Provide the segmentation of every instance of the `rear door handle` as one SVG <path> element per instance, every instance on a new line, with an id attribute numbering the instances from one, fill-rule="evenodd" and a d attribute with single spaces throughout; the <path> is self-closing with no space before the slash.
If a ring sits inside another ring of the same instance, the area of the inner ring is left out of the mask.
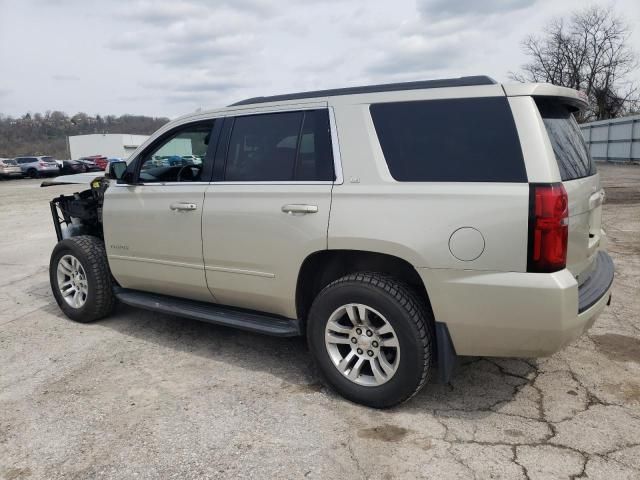
<path id="1" fill-rule="evenodd" d="M 174 211 L 192 211 L 197 209 L 197 205 L 194 203 L 183 202 L 179 202 L 177 203 L 173 203 L 170 205 L 170 209 Z"/>
<path id="2" fill-rule="evenodd" d="M 317 205 L 297 204 L 288 204 L 282 206 L 282 212 L 293 215 L 299 215 L 304 214 L 317 213 L 318 209 Z"/>

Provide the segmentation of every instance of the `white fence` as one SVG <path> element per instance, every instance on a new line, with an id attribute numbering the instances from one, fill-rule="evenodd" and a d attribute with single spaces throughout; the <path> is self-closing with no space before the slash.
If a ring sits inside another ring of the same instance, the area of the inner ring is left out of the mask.
<path id="1" fill-rule="evenodd" d="M 640 162 L 640 115 L 635 115 L 616 119 L 591 122 L 580 125 L 583 136 L 594 160 L 604 160 L 614 162 Z"/>

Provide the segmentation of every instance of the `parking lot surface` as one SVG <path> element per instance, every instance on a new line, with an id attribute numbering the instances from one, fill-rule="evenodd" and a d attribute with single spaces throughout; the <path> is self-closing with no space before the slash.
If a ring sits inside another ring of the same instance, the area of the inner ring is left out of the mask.
<path id="1" fill-rule="evenodd" d="M 465 358 L 450 385 L 429 385 L 411 401 L 392 410 L 376 411 L 349 403 L 321 385 L 302 339 L 272 338 L 121 306 L 112 317 L 90 325 L 73 323 L 61 314 L 49 290 L 48 261 L 55 239 L 48 203 L 53 196 L 79 190 L 71 186 L 39 188 L 39 180 L 0 181 L 0 478 L 179 478 L 376 478 L 478 478 L 533 479 L 584 478 L 597 479 L 640 478 L 640 166 L 599 165 L 607 195 L 603 219 L 616 269 L 612 303 L 587 335 L 548 359 Z"/>

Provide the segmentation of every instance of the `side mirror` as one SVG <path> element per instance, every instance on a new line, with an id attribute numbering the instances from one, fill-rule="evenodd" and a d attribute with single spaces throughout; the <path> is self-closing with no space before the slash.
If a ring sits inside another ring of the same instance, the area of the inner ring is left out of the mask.
<path id="1" fill-rule="evenodd" d="M 117 180 L 121 180 L 124 176 L 127 170 L 127 162 L 123 161 L 113 161 L 109 163 L 108 170 L 108 178 Z"/>

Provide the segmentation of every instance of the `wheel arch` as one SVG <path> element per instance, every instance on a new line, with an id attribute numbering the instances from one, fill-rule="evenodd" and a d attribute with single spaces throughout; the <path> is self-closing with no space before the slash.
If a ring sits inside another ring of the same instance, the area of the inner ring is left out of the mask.
<path id="1" fill-rule="evenodd" d="M 296 294 L 295 298 L 297 317 L 304 323 L 314 298 L 326 285 L 339 278 L 348 274 L 363 271 L 367 271 L 392 275 L 412 287 L 420 297 L 430 306 L 427 288 L 416 269 L 408 260 L 389 254 L 365 250 L 331 249 L 313 252 L 305 258 L 299 270 L 296 286 Z"/>

